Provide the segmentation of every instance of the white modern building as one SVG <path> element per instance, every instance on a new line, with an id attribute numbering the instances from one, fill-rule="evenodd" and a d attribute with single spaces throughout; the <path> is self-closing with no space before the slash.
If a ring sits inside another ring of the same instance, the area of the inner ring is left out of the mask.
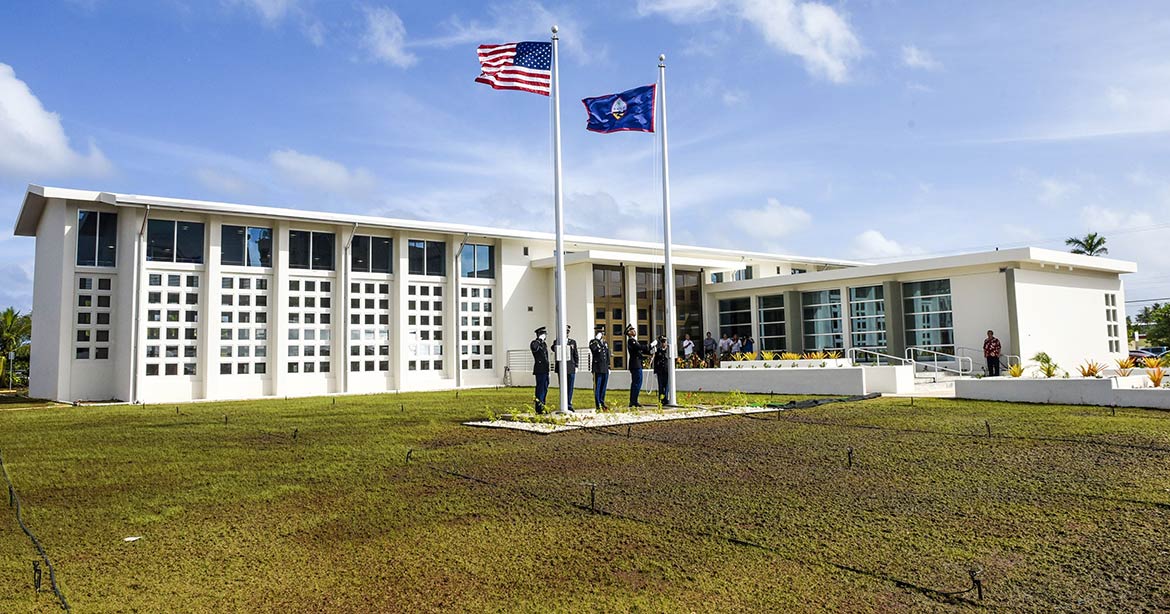
<path id="1" fill-rule="evenodd" d="M 36 237 L 31 395 L 47 399 L 153 402 L 456 388 L 504 383 L 511 357 L 517 370 L 528 364 L 527 347 L 535 327 L 555 324 L 553 235 L 547 233 L 47 187 L 29 186 L 14 234 Z M 754 336 L 758 349 L 793 350 L 865 348 L 900 356 L 908 350 L 977 358 L 987 329 L 994 329 L 1008 354 L 1026 357 L 1043 350 L 1070 367 L 1086 358 L 1107 362 L 1125 353 L 1123 274 L 1137 270 L 1133 263 L 1033 248 L 1024 248 L 875 265 L 839 260 L 675 245 L 678 330 L 700 344 L 705 332 Z M 583 347 L 595 324 L 607 326 L 617 369 L 625 368 L 620 331 L 634 322 L 643 338 L 664 330 L 661 244 L 569 236 L 565 242 L 568 319 Z"/>

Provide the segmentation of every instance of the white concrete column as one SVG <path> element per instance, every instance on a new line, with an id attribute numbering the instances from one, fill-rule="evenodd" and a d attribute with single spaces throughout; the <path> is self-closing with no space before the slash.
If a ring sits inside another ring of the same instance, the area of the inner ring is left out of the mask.
<path id="1" fill-rule="evenodd" d="M 401 391 L 408 380 L 407 362 L 409 354 L 407 348 L 408 339 L 407 334 L 407 282 L 409 266 L 408 234 L 402 231 L 398 231 L 393 234 L 394 246 L 394 279 L 392 283 L 391 348 L 392 369 L 396 388 Z"/>
<path id="2" fill-rule="evenodd" d="M 624 292 L 626 307 L 626 324 L 632 324 L 637 328 L 637 299 L 636 266 L 632 265 L 625 265 L 624 269 L 625 285 Z M 625 326 L 623 324 L 623 336 Z"/>
<path id="3" fill-rule="evenodd" d="M 273 251 L 272 255 L 273 277 L 269 290 L 270 317 L 269 324 L 269 369 L 272 381 L 272 395 L 277 396 L 284 396 L 289 376 L 287 372 L 288 328 L 289 243 L 288 239 L 289 225 L 288 221 L 276 221 L 273 226 Z"/>
<path id="4" fill-rule="evenodd" d="M 207 237 L 207 248 L 205 258 L 205 274 L 201 290 L 204 306 L 201 310 L 199 328 L 200 333 L 198 369 L 203 381 L 203 398 L 213 398 L 215 391 L 220 390 L 219 355 L 221 320 L 221 297 L 223 293 L 221 281 L 222 265 L 222 221 L 216 216 L 206 221 Z M 235 358 L 230 362 L 235 363 Z"/>
<path id="5" fill-rule="evenodd" d="M 457 333 L 458 327 L 455 319 L 461 316 L 459 310 L 461 298 L 458 290 L 460 278 L 460 265 L 458 254 L 463 237 L 458 235 L 447 236 L 447 263 L 455 263 L 447 272 L 446 281 L 444 285 L 443 322 L 443 350 L 446 355 L 444 362 L 446 369 L 444 376 L 449 379 L 454 387 L 456 380 L 456 372 L 461 366 L 462 356 L 460 352 L 461 341 Z"/>

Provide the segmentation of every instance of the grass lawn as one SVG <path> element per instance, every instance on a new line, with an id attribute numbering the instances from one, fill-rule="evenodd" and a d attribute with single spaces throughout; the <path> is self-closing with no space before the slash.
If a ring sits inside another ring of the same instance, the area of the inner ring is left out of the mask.
<path id="1" fill-rule="evenodd" d="M 23 502 L 25 519 L 45 545 L 75 612 L 134 611 L 412 611 L 773 611 L 794 612 L 983 611 L 1167 611 L 1170 599 L 1170 412 L 919 399 L 881 399 L 764 415 L 652 423 L 605 432 L 574 432 L 545 436 L 459 425 L 525 404 L 531 388 L 452 392 L 156 406 L 54 407 L 0 412 L 0 449 Z M 51 593 L 33 593 L 31 568 L 35 553 L 7 507 L 0 517 L 0 612 L 59 612 Z M 985 594 L 946 595 L 970 587 L 969 568 L 981 567 Z M 598 513 L 590 512 L 588 482 L 595 483 Z"/>

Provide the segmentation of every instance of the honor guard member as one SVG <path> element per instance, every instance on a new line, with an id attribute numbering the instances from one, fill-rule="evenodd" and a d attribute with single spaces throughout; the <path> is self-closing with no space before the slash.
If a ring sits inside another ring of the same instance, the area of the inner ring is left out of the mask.
<path id="1" fill-rule="evenodd" d="M 626 327 L 626 349 L 627 365 L 631 375 L 630 398 L 630 407 L 642 407 L 638 401 L 642 383 L 643 358 L 648 354 L 648 347 L 644 343 L 637 340 L 635 327 L 631 324 Z"/>
<path id="2" fill-rule="evenodd" d="M 536 380 L 535 403 L 535 412 L 543 415 L 549 384 L 549 371 L 550 365 L 548 348 L 546 342 L 546 327 L 541 326 L 535 330 L 536 337 L 530 344 L 530 349 L 534 360 L 533 372 Z"/>
<path id="3" fill-rule="evenodd" d="M 575 411 L 572 403 L 575 381 L 575 374 L 579 367 L 579 359 L 577 342 L 569 336 L 567 346 L 569 353 L 566 360 L 568 373 L 567 372 L 568 411 Z M 565 377 L 559 373 L 560 361 L 556 360 L 553 365 L 553 369 L 558 373 L 560 386 L 566 385 Z M 560 345 L 560 340 L 556 339 L 551 347 L 554 355 L 556 354 Z M 566 331 L 571 333 L 571 325 L 566 325 Z"/>
<path id="4" fill-rule="evenodd" d="M 652 346 L 653 352 L 651 361 L 653 371 L 657 377 L 658 395 L 660 405 L 670 405 L 669 392 L 669 349 L 666 337 L 660 335 L 657 340 Z"/>
<path id="5" fill-rule="evenodd" d="M 596 325 L 594 338 L 588 343 L 591 354 L 591 368 L 594 378 L 594 388 L 595 406 L 598 411 L 610 409 L 605 403 L 608 380 L 610 357 L 610 349 L 604 338 L 605 325 Z"/>

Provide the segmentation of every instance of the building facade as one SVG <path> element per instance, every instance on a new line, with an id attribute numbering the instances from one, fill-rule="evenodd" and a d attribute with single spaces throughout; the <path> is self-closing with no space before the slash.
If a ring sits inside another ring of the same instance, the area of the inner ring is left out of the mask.
<path id="1" fill-rule="evenodd" d="M 30 395 L 47 399 L 152 402 L 440 389 L 499 384 L 528 364 L 527 346 L 535 327 L 555 325 L 553 236 L 546 233 L 31 186 L 15 226 L 16 235 L 36 237 Z M 997 330 L 1007 352 L 1022 356 L 1042 350 L 1065 362 L 1121 357 L 1125 343 L 1122 274 L 1137 270 L 1132 263 L 1026 248 L 883 265 L 686 246 L 674 246 L 678 335 L 689 333 L 699 347 L 706 332 L 755 336 L 758 349 L 789 350 L 864 348 L 901 356 L 909 347 L 961 356 L 975 352 L 988 328 Z M 605 325 L 613 350 L 613 368 L 625 369 L 622 329 L 633 323 L 643 338 L 665 331 L 661 244 L 568 236 L 565 255 L 568 320 L 582 346 L 597 324 Z"/>

